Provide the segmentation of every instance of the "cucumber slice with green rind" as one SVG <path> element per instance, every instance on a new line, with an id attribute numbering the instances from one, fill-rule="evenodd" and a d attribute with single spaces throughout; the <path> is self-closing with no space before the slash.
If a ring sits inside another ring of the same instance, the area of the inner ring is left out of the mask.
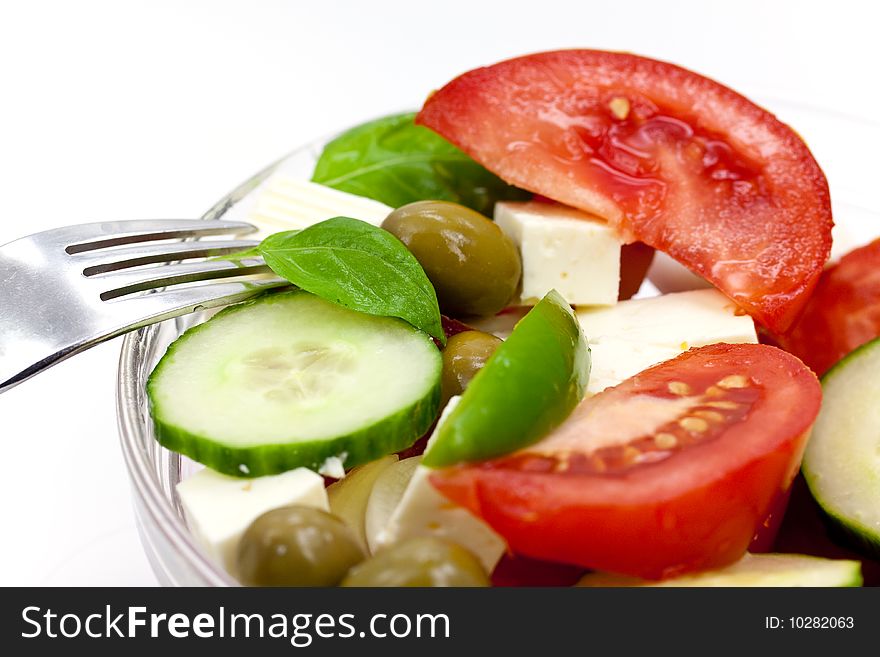
<path id="1" fill-rule="evenodd" d="M 569 305 L 558 292 L 552 290 L 519 321 L 509 336 L 497 349 L 469 384 L 460 401 L 432 438 L 422 464 L 434 468 L 499 457 L 538 441 L 567 417 L 584 396 L 591 368 L 590 350 L 580 326 Z"/>
<path id="2" fill-rule="evenodd" d="M 270 294 L 229 308 L 183 334 L 169 348 L 148 379 L 147 388 L 157 441 L 166 447 L 226 474 L 254 477 L 304 467 L 317 470 L 329 456 L 339 457 L 348 468 L 406 448 L 426 432 L 438 415 L 442 356 L 429 336 L 399 319 L 373 316 L 350 310 L 300 290 Z"/>
<path id="3" fill-rule="evenodd" d="M 659 581 L 651 581 L 604 573 L 589 573 L 580 580 L 577 586 L 599 587 L 626 586 L 649 587 L 857 587 L 862 585 L 861 562 L 849 560 L 835 560 L 797 554 L 746 554 L 739 561 L 726 567 Z"/>
<path id="4" fill-rule="evenodd" d="M 857 349 L 845 357 L 822 377 L 823 403 L 805 452 L 802 468 L 805 479 L 813 496 L 837 530 L 860 550 L 880 557 L 880 339 L 875 339 Z"/>

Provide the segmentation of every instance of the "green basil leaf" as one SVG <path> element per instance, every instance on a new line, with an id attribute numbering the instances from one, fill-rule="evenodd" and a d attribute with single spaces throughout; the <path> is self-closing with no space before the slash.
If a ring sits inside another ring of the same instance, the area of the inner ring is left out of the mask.
<path id="1" fill-rule="evenodd" d="M 277 274 L 300 288 L 333 302 L 364 313 L 400 318 L 445 343 L 438 303 L 434 289 L 418 261 L 400 241 L 389 232 L 359 220 L 345 217 L 334 217 L 299 231 L 290 231 L 270 235 L 261 242 L 259 250 L 267 265 Z"/>
<path id="2" fill-rule="evenodd" d="M 491 217 L 495 202 L 499 200 L 522 200 L 530 196 L 527 192 L 509 185 L 477 163 L 463 152 L 429 129 L 414 124 L 414 112 L 382 118 L 351 129 L 327 144 L 316 165 L 312 180 L 340 190 L 374 199 L 396 208 L 412 202 L 424 200 L 443 200 L 459 203 Z"/>

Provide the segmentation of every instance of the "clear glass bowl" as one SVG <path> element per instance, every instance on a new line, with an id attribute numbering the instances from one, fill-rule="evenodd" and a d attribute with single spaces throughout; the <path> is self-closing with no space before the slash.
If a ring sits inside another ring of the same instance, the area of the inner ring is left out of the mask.
<path id="1" fill-rule="evenodd" d="M 175 487 L 195 467 L 188 460 L 161 447 L 155 440 L 145 390 L 146 379 L 166 349 L 184 330 L 206 318 L 204 314 L 194 314 L 141 329 L 126 336 L 123 342 L 118 373 L 117 409 L 123 454 L 132 480 L 134 505 L 139 533 L 148 558 L 161 584 L 185 586 L 228 586 L 237 584 L 224 570 L 204 555 L 188 531 Z M 880 206 L 873 191 L 876 184 L 872 170 L 864 162 L 880 149 L 880 123 L 770 97 L 757 99 L 781 118 L 798 129 L 825 170 L 831 186 L 835 216 L 843 218 L 850 243 L 860 244 L 880 235 Z M 245 220 L 254 201 L 254 192 L 272 172 L 283 171 L 304 178 L 309 178 L 326 139 L 322 139 L 296 150 L 235 189 L 204 215 L 204 219 Z"/>
<path id="2" fill-rule="evenodd" d="M 125 336 L 121 350 L 117 381 L 117 413 L 123 453 L 133 486 L 133 496 L 137 527 L 147 556 L 160 584 L 168 586 L 233 586 L 238 584 L 220 566 L 204 555 L 188 530 L 175 486 L 196 468 L 189 460 L 164 448 L 155 440 L 145 387 L 147 377 L 170 344 L 186 329 L 208 318 L 207 313 L 196 313 L 143 328 Z M 306 179 L 310 178 L 315 162 L 327 140 L 323 139 L 298 149 L 280 161 L 268 167 L 232 191 L 205 214 L 202 219 L 246 220 L 260 184 L 278 170 Z"/>

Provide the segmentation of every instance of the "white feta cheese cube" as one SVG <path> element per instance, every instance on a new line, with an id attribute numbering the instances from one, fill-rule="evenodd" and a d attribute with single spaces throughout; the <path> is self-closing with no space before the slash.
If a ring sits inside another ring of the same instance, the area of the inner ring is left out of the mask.
<path id="1" fill-rule="evenodd" d="M 297 178 L 281 171 L 270 176 L 258 190 L 254 206 L 247 218 L 261 229 L 258 237 L 287 230 L 302 229 L 324 220 L 338 216 L 347 216 L 379 226 L 393 209 L 381 202 L 334 189 L 320 184 Z"/>
<path id="2" fill-rule="evenodd" d="M 235 555 L 240 538 L 249 525 L 263 513 L 279 507 L 295 504 L 330 510 L 322 476 L 305 468 L 298 468 L 281 474 L 248 479 L 231 477 L 206 468 L 176 486 L 190 530 L 208 554 L 234 576 L 236 572 Z"/>
<path id="3" fill-rule="evenodd" d="M 619 339 L 605 336 L 589 342 L 591 353 L 591 370 L 587 390 L 588 396 L 614 386 L 655 364 L 674 358 L 686 350 L 668 345 L 658 345 Z"/>
<path id="4" fill-rule="evenodd" d="M 675 346 L 686 345 L 683 349 L 721 342 L 739 343 L 757 341 L 753 320 L 738 308 L 735 303 L 715 289 L 704 289 L 624 301 L 611 308 L 579 308 L 576 313 L 588 339 L 593 340 L 602 337 L 610 337 L 644 343 Z"/>
<path id="5" fill-rule="evenodd" d="M 730 343 L 757 343 L 757 336 L 752 318 L 740 311 L 733 302 L 713 288 L 624 301 L 611 308 L 578 309 L 576 313 L 591 347 L 592 367 L 588 391 L 593 394 L 622 381 L 653 365 L 675 357 L 690 348 L 723 342 Z"/>
<path id="6" fill-rule="evenodd" d="M 620 282 L 620 257 L 621 243 L 610 225 L 596 217 L 566 206 L 539 202 L 498 202 L 495 207 L 494 218 L 499 227 L 514 241 L 520 251 L 523 269 L 521 302 L 526 305 L 534 305 L 552 289 L 556 289 L 572 305 L 612 305 L 617 302 Z"/>

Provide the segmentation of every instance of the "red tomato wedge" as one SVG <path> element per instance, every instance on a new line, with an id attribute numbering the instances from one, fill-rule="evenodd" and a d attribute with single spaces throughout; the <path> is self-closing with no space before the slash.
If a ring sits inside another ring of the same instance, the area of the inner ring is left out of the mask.
<path id="1" fill-rule="evenodd" d="M 415 121 L 436 131 L 507 182 L 597 215 L 613 223 L 626 241 L 641 241 L 665 252 L 718 287 L 758 321 L 775 331 L 784 331 L 792 324 L 817 280 L 830 251 L 832 220 L 827 180 L 803 141 L 786 125 L 739 94 L 711 80 L 677 66 L 629 54 L 586 50 L 570 50 L 529 55 L 467 72 L 429 97 Z"/>
<path id="2" fill-rule="evenodd" d="M 880 335 L 880 239 L 846 254 L 838 263 L 824 271 L 799 321 L 787 334 L 776 336 L 777 343 L 800 358 L 821 376 L 834 364 L 856 348 Z"/>
<path id="3" fill-rule="evenodd" d="M 581 403 L 564 423 L 539 443 L 499 459 L 437 471 L 430 480 L 447 497 L 477 514 L 506 539 L 512 552 L 535 558 L 642 577 L 659 578 L 726 565 L 741 557 L 779 494 L 788 489 L 799 468 L 802 451 L 821 402 L 821 389 L 815 375 L 795 357 L 775 347 L 755 344 L 720 344 L 689 350 Z"/>

